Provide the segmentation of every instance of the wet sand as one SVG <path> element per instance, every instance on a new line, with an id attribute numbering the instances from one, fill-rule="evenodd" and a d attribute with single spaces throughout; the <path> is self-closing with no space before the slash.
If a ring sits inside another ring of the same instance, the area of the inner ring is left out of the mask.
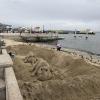
<path id="1" fill-rule="evenodd" d="M 21 92 L 23 96 L 24 100 L 99 100 L 100 98 L 100 67 L 99 65 L 97 66 L 91 63 L 87 62 L 81 56 L 77 56 L 79 55 L 72 52 L 70 54 L 67 50 L 67 52 L 63 52 L 61 51 L 59 52 L 54 49 L 48 47 L 44 45 L 31 45 L 23 44 L 23 43 L 18 45 L 12 46 L 11 45 L 7 47 L 8 52 L 11 51 L 15 53 L 16 55 L 15 59 L 13 60 L 14 62 L 14 66 L 13 66 L 19 85 Z"/>

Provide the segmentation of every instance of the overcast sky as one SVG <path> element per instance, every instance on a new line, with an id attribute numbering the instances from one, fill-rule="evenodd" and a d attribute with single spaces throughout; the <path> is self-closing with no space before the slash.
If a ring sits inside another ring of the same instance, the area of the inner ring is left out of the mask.
<path id="1" fill-rule="evenodd" d="M 0 22 L 5 23 L 19 25 L 42 25 L 44 24 L 46 28 L 57 29 L 81 29 L 90 28 L 93 30 L 100 30 L 100 0 L 0 0 Z"/>

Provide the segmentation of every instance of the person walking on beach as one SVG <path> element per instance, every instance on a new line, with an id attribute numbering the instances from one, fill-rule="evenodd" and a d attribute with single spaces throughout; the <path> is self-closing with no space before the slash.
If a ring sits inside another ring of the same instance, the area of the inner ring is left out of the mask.
<path id="1" fill-rule="evenodd" d="M 61 49 L 61 45 L 59 44 L 57 44 L 57 51 L 60 51 Z"/>

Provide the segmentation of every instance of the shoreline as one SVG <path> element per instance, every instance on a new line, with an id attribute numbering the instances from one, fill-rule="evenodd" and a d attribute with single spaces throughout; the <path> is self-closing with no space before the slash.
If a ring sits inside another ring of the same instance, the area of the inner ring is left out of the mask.
<path id="1" fill-rule="evenodd" d="M 86 62 L 96 66 L 100 66 L 100 56 L 97 55 L 93 53 L 84 51 L 83 50 L 79 50 L 67 48 L 62 48 L 60 52 L 63 53 L 69 54 L 70 56 L 77 57 L 86 61 Z M 8 39 L 4 39 L 5 43 L 6 41 L 6 46 L 20 45 L 33 45 L 41 47 L 44 47 L 48 49 L 52 49 L 56 50 L 56 46 L 47 44 L 39 43 L 31 43 L 19 42 L 14 40 Z"/>
<path id="2" fill-rule="evenodd" d="M 71 56 L 85 60 L 87 63 L 97 66 L 100 66 L 100 56 L 99 56 L 95 54 L 90 53 L 92 52 L 88 52 L 80 50 L 73 49 L 67 48 L 62 48 L 60 52 L 63 53 L 69 54 Z M 55 49 L 56 51 L 56 46 L 51 45 L 47 44 L 35 43 L 31 43 L 31 45 L 39 46 L 40 48 L 40 46 L 43 47 L 50 49 Z"/>

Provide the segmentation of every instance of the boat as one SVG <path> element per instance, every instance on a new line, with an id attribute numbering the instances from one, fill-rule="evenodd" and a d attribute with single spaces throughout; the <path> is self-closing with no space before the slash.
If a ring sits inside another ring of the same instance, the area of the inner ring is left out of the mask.
<path id="1" fill-rule="evenodd" d="M 81 31 L 80 31 L 76 34 L 84 34 L 95 35 L 95 32 L 94 32 L 89 29 Z"/>

